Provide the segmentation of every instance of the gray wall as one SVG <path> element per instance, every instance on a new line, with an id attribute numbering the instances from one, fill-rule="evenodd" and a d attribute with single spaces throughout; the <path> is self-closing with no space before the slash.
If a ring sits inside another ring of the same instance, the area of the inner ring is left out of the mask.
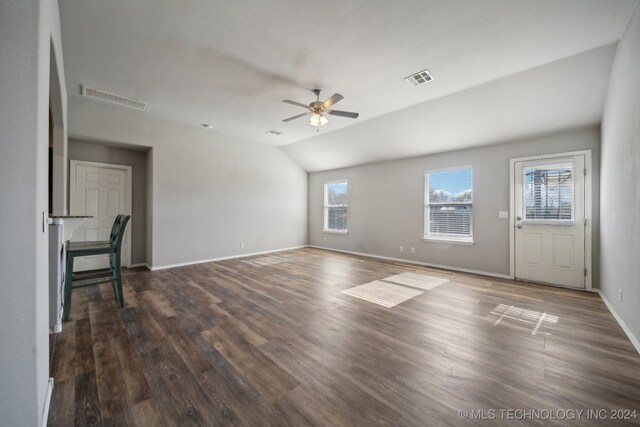
<path id="1" fill-rule="evenodd" d="M 498 211 L 509 211 L 509 160 L 514 158 L 589 149 L 593 155 L 594 200 L 598 200 L 599 130 L 595 128 L 581 128 L 534 139 L 394 161 L 309 174 L 309 236 L 311 245 L 410 260 L 501 275 L 509 275 L 509 220 L 498 218 Z M 474 202 L 473 215 L 475 244 L 471 246 L 423 241 L 423 183 L 425 170 L 460 166 L 473 165 Z M 346 178 L 349 182 L 348 207 L 348 235 L 323 234 L 323 182 Z M 597 248 L 598 214 L 596 205 L 594 216 L 594 248 Z M 415 254 L 410 253 L 411 246 L 415 247 Z M 404 252 L 398 250 L 403 244 Z"/>
<path id="2" fill-rule="evenodd" d="M 153 267 L 159 267 L 305 245 L 307 241 L 307 173 L 279 149 L 261 144 L 219 134 L 202 128 L 198 125 L 188 126 L 153 119 L 145 114 L 72 98 L 69 107 L 70 133 L 90 140 L 113 141 L 153 148 L 151 173 L 152 203 L 152 252 L 147 251 L 147 258 L 151 257 Z"/>
<path id="3" fill-rule="evenodd" d="M 601 270 L 600 287 L 603 294 L 636 338 L 636 346 L 640 335 L 640 264 L 638 260 L 640 253 L 640 80 L 640 8 L 636 10 L 619 44 L 613 67 L 609 90 L 602 127 L 602 175 L 601 184 L 602 190 L 600 202 L 602 208 L 601 231 Z M 618 302 L 618 292 L 621 288 L 623 297 L 622 302 Z"/>
<path id="4" fill-rule="evenodd" d="M 64 76 L 57 1 L 48 0 L 9 0 L 0 2 L 0 130 L 0 223 L 2 227 L 2 242 L 0 246 L 0 383 L 0 424 L 8 426 L 40 426 L 45 403 L 49 373 L 48 357 L 48 236 L 43 225 L 43 213 L 48 212 L 48 116 L 49 104 L 50 52 L 52 42 L 56 53 L 57 75 Z M 63 81 L 57 87 L 62 98 L 66 100 L 66 89 Z M 66 117 L 63 111 L 58 110 L 62 119 Z M 64 102 L 59 106 L 64 109 Z"/>
<path id="5" fill-rule="evenodd" d="M 70 139 L 68 145 L 68 159 L 132 166 L 132 217 L 130 222 L 131 232 L 131 260 L 132 264 L 146 263 L 147 231 L 147 160 L 148 152 L 139 150 L 103 145 L 74 139 Z"/>

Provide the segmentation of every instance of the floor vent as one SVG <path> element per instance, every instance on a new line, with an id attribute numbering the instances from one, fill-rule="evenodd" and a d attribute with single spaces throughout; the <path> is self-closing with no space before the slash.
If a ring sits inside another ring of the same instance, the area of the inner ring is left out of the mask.
<path id="1" fill-rule="evenodd" d="M 146 111 L 150 107 L 148 103 L 139 100 L 116 94 L 100 90 L 83 85 L 81 85 L 81 95 L 88 98 L 113 105 L 129 108 L 141 111 Z"/>
<path id="2" fill-rule="evenodd" d="M 422 291 L 406 287 L 380 281 L 375 281 L 341 291 L 342 293 L 380 305 L 388 308 L 393 307 L 403 302 L 423 293 Z"/>
<path id="3" fill-rule="evenodd" d="M 449 281 L 449 280 L 410 272 L 406 272 L 396 275 L 381 279 L 385 281 L 425 290 L 430 290 Z"/>
<path id="4" fill-rule="evenodd" d="M 409 76 L 403 79 L 413 86 L 419 86 L 423 84 L 433 80 L 433 78 L 429 71 L 425 69 Z"/>

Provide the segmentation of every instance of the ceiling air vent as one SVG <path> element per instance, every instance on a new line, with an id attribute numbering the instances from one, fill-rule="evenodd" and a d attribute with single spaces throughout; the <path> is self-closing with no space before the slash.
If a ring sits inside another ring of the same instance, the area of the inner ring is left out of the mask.
<path id="1" fill-rule="evenodd" d="M 271 135 L 278 136 L 282 134 L 283 133 L 275 130 L 270 130 L 266 132 L 266 134 Z"/>
<path id="2" fill-rule="evenodd" d="M 131 98 L 96 89 L 81 84 L 81 95 L 95 100 L 114 105 L 135 109 L 141 111 L 146 111 L 149 105 L 148 103 Z"/>
<path id="3" fill-rule="evenodd" d="M 433 78 L 429 71 L 425 69 L 409 76 L 403 79 L 413 86 L 419 86 L 432 80 Z"/>

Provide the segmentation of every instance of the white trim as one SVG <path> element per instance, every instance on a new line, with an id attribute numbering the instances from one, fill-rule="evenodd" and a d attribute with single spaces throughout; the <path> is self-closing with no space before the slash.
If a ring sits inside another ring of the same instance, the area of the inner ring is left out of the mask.
<path id="1" fill-rule="evenodd" d="M 452 244 L 469 246 L 473 246 L 476 242 L 473 240 L 452 239 L 442 238 L 429 237 L 425 236 L 422 240 L 426 242 Z"/>
<path id="2" fill-rule="evenodd" d="M 48 422 L 48 418 L 50 405 L 54 383 L 54 379 L 55 378 L 51 377 L 48 379 L 48 383 L 45 398 L 45 404 L 42 415 L 41 420 L 41 426 L 46 427 Z"/>
<path id="3" fill-rule="evenodd" d="M 132 268 L 143 267 L 143 266 L 147 267 L 147 264 L 145 263 L 135 263 L 137 264 L 132 264 L 126 268 Z"/>
<path id="4" fill-rule="evenodd" d="M 584 290 L 589 291 L 593 291 L 592 240 L 592 226 L 593 208 L 592 193 L 593 189 L 592 184 L 592 154 L 591 150 L 574 151 L 510 159 L 510 187 L 509 194 L 510 200 L 509 237 L 510 259 L 510 269 L 509 278 L 515 279 L 515 199 L 514 195 L 515 187 L 515 163 L 522 161 L 540 160 L 581 155 L 585 156 L 585 167 L 587 171 L 584 182 L 585 188 L 585 221 L 586 219 L 584 252 L 585 262 L 585 267 L 587 271 Z"/>
<path id="5" fill-rule="evenodd" d="M 322 233 L 329 234 L 340 234 L 344 235 L 348 234 L 348 230 L 340 230 L 328 229 L 324 229 L 323 228 Z"/>
<path id="6" fill-rule="evenodd" d="M 384 256 L 367 253 L 343 250 L 313 245 L 308 245 L 308 247 L 312 248 L 325 250 L 361 256 L 405 263 L 418 265 L 435 268 L 443 269 L 453 271 L 480 275 L 505 279 L 510 279 L 509 275 L 494 273 L 483 271 L 449 266 L 418 261 Z"/>
<path id="7" fill-rule="evenodd" d="M 89 166 L 103 168 L 117 169 L 126 171 L 127 175 L 128 197 L 127 201 L 128 205 L 126 211 L 121 213 L 128 215 L 132 215 L 132 198 L 133 188 L 132 181 L 133 177 L 132 170 L 132 166 L 77 160 L 69 160 L 70 164 L 69 170 L 70 180 L 69 188 L 70 200 L 69 211 L 71 215 L 75 214 L 76 182 L 76 166 Z M 123 267 L 131 267 L 131 256 L 132 242 L 131 238 L 132 234 L 132 221 L 130 221 L 126 230 L 128 244 L 125 253 L 124 251 Z"/>
<path id="8" fill-rule="evenodd" d="M 613 307 L 609 302 L 600 289 L 594 289 L 600 296 L 606 306 L 614 317 L 625 333 L 638 353 L 640 353 L 640 342 L 638 339 L 631 331 L 627 326 L 621 316 L 619 316 Z"/>
<path id="9" fill-rule="evenodd" d="M 277 252 L 289 251 L 290 250 L 299 249 L 307 247 L 307 245 L 302 245 L 293 247 L 270 250 L 229 256 L 195 261 L 158 266 L 149 266 L 145 264 L 151 271 L 155 271 L 198 264 L 213 262 L 246 257 Z"/>

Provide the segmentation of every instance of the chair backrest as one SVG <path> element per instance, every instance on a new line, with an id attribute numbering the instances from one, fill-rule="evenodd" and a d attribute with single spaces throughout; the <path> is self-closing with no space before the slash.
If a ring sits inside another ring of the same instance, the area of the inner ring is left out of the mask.
<path id="1" fill-rule="evenodd" d="M 125 232 L 126 226 L 129 221 L 131 217 L 130 215 L 118 215 L 121 216 L 119 223 L 117 227 L 115 239 L 112 242 L 113 245 L 115 243 L 117 253 L 120 253 L 123 239 Z"/>
<path id="2" fill-rule="evenodd" d="M 126 215 L 118 214 L 112 226 L 112 227 L 109 240 L 111 244 L 115 244 L 115 241 L 118 233 L 118 229 L 123 218 Z"/>

